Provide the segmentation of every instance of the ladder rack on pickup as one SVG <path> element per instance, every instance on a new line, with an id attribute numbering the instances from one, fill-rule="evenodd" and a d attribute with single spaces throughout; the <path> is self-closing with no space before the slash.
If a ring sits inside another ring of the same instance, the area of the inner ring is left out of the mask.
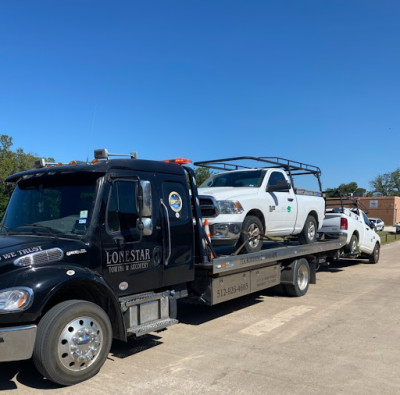
<path id="1" fill-rule="evenodd" d="M 204 161 L 199 161 L 194 163 L 195 166 L 204 167 L 217 170 L 228 171 L 258 168 L 256 169 L 269 168 L 280 168 L 285 170 L 293 183 L 293 176 L 306 175 L 312 174 L 317 178 L 320 190 L 322 189 L 320 180 L 321 172 L 320 168 L 316 166 L 278 157 L 262 157 L 242 156 L 240 157 L 236 157 L 212 160 Z M 256 162 L 256 167 L 250 164 Z"/>
<path id="2" fill-rule="evenodd" d="M 336 192 L 337 196 L 329 197 L 326 198 L 326 208 L 328 209 L 339 208 L 343 213 L 343 209 L 346 208 L 360 209 L 363 210 L 367 215 L 368 213 L 368 209 L 357 199 L 352 196 L 344 195 L 339 191 Z"/>

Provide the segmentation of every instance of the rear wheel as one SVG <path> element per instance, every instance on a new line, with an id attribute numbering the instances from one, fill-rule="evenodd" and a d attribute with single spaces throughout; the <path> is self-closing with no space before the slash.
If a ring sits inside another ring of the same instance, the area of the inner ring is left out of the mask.
<path id="1" fill-rule="evenodd" d="M 288 295 L 296 297 L 302 296 L 306 294 L 309 286 L 310 276 L 310 268 L 308 262 L 305 258 L 301 258 L 294 263 L 294 284 L 285 284 L 285 289 Z"/>
<path id="2" fill-rule="evenodd" d="M 349 244 L 346 247 L 346 252 L 352 255 L 357 255 L 358 253 L 358 249 L 357 251 L 358 245 L 358 239 L 356 235 L 354 233 L 351 237 Z"/>
<path id="3" fill-rule="evenodd" d="M 374 264 L 378 263 L 380 255 L 380 247 L 378 243 L 376 243 L 374 249 L 372 253 L 369 257 L 369 262 L 373 264 Z"/>
<path id="4" fill-rule="evenodd" d="M 243 220 L 241 235 L 239 239 L 238 247 L 245 243 L 241 251 L 243 253 L 247 253 L 256 252 L 262 249 L 263 239 L 262 237 L 264 233 L 263 226 L 260 219 L 255 216 L 248 216 Z"/>
<path id="5" fill-rule="evenodd" d="M 39 323 L 37 331 L 37 336 L 33 356 L 34 363 L 39 372 L 48 379 L 58 384 L 65 385 L 72 385 L 88 379 L 97 374 L 107 357 L 112 343 L 112 330 L 109 318 L 103 309 L 93 303 L 80 300 L 71 300 L 60 303 L 48 311 Z"/>
<path id="6" fill-rule="evenodd" d="M 299 240 L 301 244 L 308 244 L 313 242 L 316 241 L 317 235 L 317 223 L 315 218 L 311 215 L 310 214 L 307 218 L 302 231 L 299 235 Z"/>

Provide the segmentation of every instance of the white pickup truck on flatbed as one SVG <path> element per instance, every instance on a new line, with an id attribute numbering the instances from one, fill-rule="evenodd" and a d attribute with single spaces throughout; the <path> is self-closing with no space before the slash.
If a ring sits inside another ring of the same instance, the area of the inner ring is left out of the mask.
<path id="1" fill-rule="evenodd" d="M 373 224 L 369 220 L 367 216 L 359 207 L 357 201 L 347 198 L 339 197 L 341 198 L 327 198 L 327 208 L 325 218 L 320 232 L 324 234 L 326 238 L 335 238 L 344 235 L 346 236 L 346 243 L 342 252 L 342 256 L 349 257 L 368 256 L 370 263 L 377 263 L 379 259 L 380 247 L 381 243 L 380 236 L 375 232 Z"/>
<path id="2" fill-rule="evenodd" d="M 251 157 L 238 157 L 210 161 L 196 162 L 195 165 L 225 171 L 214 174 L 199 187 L 199 197 L 203 218 L 208 219 L 212 245 L 235 245 L 242 248 L 242 252 L 253 252 L 261 249 L 263 237 L 278 237 L 296 235 L 302 244 L 307 244 L 315 241 L 318 231 L 321 227 L 324 216 L 325 202 L 321 192 L 320 171 L 318 167 L 288 160 L 283 158 Z M 315 192 L 294 188 L 292 178 L 297 175 L 312 175 L 317 178 L 320 191 Z M 257 161 L 257 167 L 242 166 L 243 161 Z"/>

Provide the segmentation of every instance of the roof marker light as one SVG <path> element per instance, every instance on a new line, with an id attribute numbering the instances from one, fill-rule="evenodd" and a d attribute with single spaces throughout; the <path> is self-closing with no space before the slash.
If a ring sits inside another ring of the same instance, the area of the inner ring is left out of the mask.
<path id="1" fill-rule="evenodd" d="M 166 160 L 163 162 L 170 163 L 174 163 L 182 165 L 183 164 L 188 164 L 192 163 L 192 161 L 188 159 L 184 158 L 178 158 L 174 159 Z"/>

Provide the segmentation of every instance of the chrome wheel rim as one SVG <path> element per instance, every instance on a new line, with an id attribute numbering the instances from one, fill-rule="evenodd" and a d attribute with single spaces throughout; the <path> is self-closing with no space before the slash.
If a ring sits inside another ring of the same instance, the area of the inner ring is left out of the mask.
<path id="1" fill-rule="evenodd" d="M 309 223 L 308 232 L 308 236 L 309 240 L 313 240 L 315 238 L 316 232 L 315 224 L 312 222 Z"/>
<path id="2" fill-rule="evenodd" d="M 357 250 L 357 241 L 355 240 L 353 240 L 351 247 L 351 254 L 355 254 Z"/>
<path id="3" fill-rule="evenodd" d="M 249 242 L 250 247 L 254 248 L 257 247 L 260 242 L 260 232 L 261 234 L 259 227 L 254 223 L 250 225 L 248 229 L 249 239 L 248 244 Z"/>
<path id="4" fill-rule="evenodd" d="M 309 273 L 306 266 L 302 264 L 299 268 L 298 271 L 297 284 L 300 290 L 305 290 L 309 282 Z"/>
<path id="5" fill-rule="evenodd" d="M 59 339 L 57 352 L 62 365 L 69 371 L 81 371 L 90 367 L 96 360 L 100 354 L 103 344 L 103 334 L 99 323 L 91 317 L 79 317 L 67 324 L 62 331 Z"/>

